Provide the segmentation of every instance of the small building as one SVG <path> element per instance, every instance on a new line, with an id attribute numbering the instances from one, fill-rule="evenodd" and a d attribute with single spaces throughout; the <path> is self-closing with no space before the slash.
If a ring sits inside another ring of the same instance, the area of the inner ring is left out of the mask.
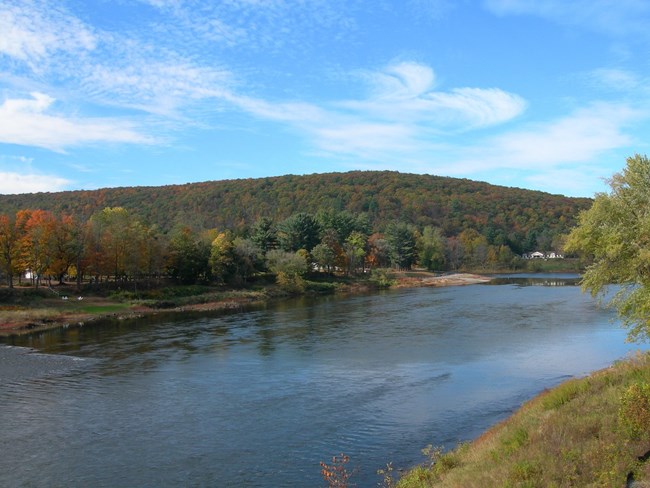
<path id="1" fill-rule="evenodd" d="M 544 253 L 537 251 L 528 253 L 522 255 L 522 259 L 562 259 L 565 257 L 558 253 L 552 252 Z"/>

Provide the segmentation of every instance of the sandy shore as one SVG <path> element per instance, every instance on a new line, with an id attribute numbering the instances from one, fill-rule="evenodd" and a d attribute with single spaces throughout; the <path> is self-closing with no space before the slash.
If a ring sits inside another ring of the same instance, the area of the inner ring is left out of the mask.
<path id="1" fill-rule="evenodd" d="M 408 272 L 398 278 L 398 283 L 395 287 L 405 287 L 428 286 L 440 287 L 447 286 L 459 286 L 484 283 L 491 281 L 490 277 L 475 274 L 463 273 L 457 273 L 434 276 L 430 273 L 422 272 Z"/>

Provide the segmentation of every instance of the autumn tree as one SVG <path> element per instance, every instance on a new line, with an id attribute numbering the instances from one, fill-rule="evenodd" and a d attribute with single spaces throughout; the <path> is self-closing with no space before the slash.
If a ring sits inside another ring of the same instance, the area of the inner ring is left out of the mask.
<path id="1" fill-rule="evenodd" d="M 135 235 L 132 228 L 132 220 L 128 210 L 122 207 L 107 207 L 93 215 L 90 220 L 94 230 L 95 244 L 98 248 L 98 260 L 97 265 L 102 274 L 111 275 L 116 279 L 126 274 L 127 259 L 133 250 Z"/>
<path id="2" fill-rule="evenodd" d="M 20 241 L 21 253 L 21 258 L 25 269 L 31 272 L 33 282 L 38 287 L 44 275 L 49 271 L 54 260 L 55 248 L 55 232 L 57 227 L 57 223 L 54 216 L 51 212 L 40 210 L 29 211 L 29 210 L 17 212 L 16 219 L 24 230 Z"/>
<path id="3" fill-rule="evenodd" d="M 78 279 L 80 279 L 80 263 L 83 252 L 84 238 L 83 226 L 74 217 L 67 215 L 62 215 L 57 220 L 53 240 L 53 258 L 50 267 L 51 273 L 58 279 L 59 284 L 63 284 L 64 277 L 67 275 L 71 267 L 75 265 Z"/>
<path id="4" fill-rule="evenodd" d="M 165 241 L 159 229 L 155 224 L 144 229 L 144 233 L 140 248 L 141 264 L 141 270 L 146 276 L 148 280 L 154 277 L 159 277 L 163 270 L 164 266 L 164 261 L 166 249 L 165 245 Z"/>
<path id="5" fill-rule="evenodd" d="M 211 244 L 209 262 L 211 269 L 213 278 L 219 282 L 224 283 L 232 277 L 235 263 L 235 257 L 233 239 L 230 231 L 218 233 Z"/>
<path id="6" fill-rule="evenodd" d="M 597 193 L 592 207 L 580 214 L 577 226 L 571 231 L 566 244 L 567 252 L 581 253 L 592 261 L 583 275 L 582 287 L 595 296 L 606 299 L 610 284 L 620 285 L 608 304 L 616 308 L 624 323 L 629 329 L 630 340 L 646 339 L 650 337 L 650 160 L 645 156 L 636 155 L 627 159 L 627 164 L 622 172 L 614 174 L 609 183 L 610 193 Z"/>
<path id="7" fill-rule="evenodd" d="M 209 245 L 188 227 L 183 227 L 172 232 L 169 243 L 167 258 L 167 272 L 174 279 L 185 284 L 189 284 L 206 279 L 210 276 L 210 269 L 209 261 L 211 249 Z"/>
<path id="8" fill-rule="evenodd" d="M 15 215 L 2 214 L 0 217 L 0 264 L 5 275 L 8 287 L 13 289 L 13 277 L 17 271 L 21 235 L 19 228 L 16 224 L 16 220 Z"/>
<path id="9" fill-rule="evenodd" d="M 368 238 L 368 245 L 369 249 L 367 258 L 369 266 L 383 268 L 390 266 L 390 244 L 384 236 L 383 234 L 375 233 Z"/>

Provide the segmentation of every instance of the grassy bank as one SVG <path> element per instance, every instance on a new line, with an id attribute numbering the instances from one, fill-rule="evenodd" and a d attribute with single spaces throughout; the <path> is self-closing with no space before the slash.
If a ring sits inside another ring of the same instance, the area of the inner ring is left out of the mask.
<path id="1" fill-rule="evenodd" d="M 103 286 L 86 286 L 79 292 L 74 285 L 36 288 L 30 287 L 0 288 L 0 335 L 22 334 L 60 326 L 80 324 L 103 318 L 114 318 L 127 319 L 160 312 L 209 311 L 238 308 L 251 304 L 269 301 L 297 295 L 348 294 L 364 292 L 396 286 L 445 286 L 470 284 L 488 280 L 486 278 L 464 274 L 440 276 L 426 272 L 413 273 L 378 270 L 369 275 L 353 276 L 316 275 L 302 281 L 299 287 L 288 288 L 276 284 L 269 277 L 263 277 L 245 287 L 236 289 L 219 286 L 188 285 L 184 286 L 160 285 L 149 288 L 128 283 L 121 286 L 116 283 L 108 283 Z"/>
<path id="2" fill-rule="evenodd" d="M 581 379 L 570 380 L 528 402 L 508 420 L 494 427 L 474 442 L 460 446 L 445 455 L 434 449 L 429 449 L 430 462 L 405 474 L 395 485 L 400 488 L 441 487 L 555 487 L 592 486 L 615 487 L 634 486 L 638 488 L 650 485 L 650 461 L 644 461 L 650 454 L 650 354 L 640 354 L 635 357 Z"/>

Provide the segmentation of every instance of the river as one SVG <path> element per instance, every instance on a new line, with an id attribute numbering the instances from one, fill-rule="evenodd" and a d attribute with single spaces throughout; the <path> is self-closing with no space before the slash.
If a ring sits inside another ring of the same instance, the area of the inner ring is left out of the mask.
<path id="1" fill-rule="evenodd" d="M 588 374 L 639 348 L 624 342 L 625 334 L 611 312 L 600 309 L 590 297 L 581 293 L 574 277 L 565 275 L 499 279 L 493 284 L 458 287 L 401 289 L 372 295 L 294 300 L 238 313 L 215 315 L 160 316 L 130 321 L 48 331 L 21 338 L 4 339 L 5 344 L 36 349 L 39 353 L 0 346 L 0 437 L 3 447 L 0 459 L 0 486 L 56 487 L 61 486 L 128 487 L 194 486 L 217 487 L 323 487 L 319 464 L 342 452 L 351 457 L 348 467 L 355 470 L 352 481 L 361 487 L 377 486 L 381 479 L 375 472 L 389 462 L 405 468 L 424 460 L 419 450 L 429 444 L 451 448 L 458 442 L 471 439 L 507 416 L 533 395 L 570 377 Z"/>

